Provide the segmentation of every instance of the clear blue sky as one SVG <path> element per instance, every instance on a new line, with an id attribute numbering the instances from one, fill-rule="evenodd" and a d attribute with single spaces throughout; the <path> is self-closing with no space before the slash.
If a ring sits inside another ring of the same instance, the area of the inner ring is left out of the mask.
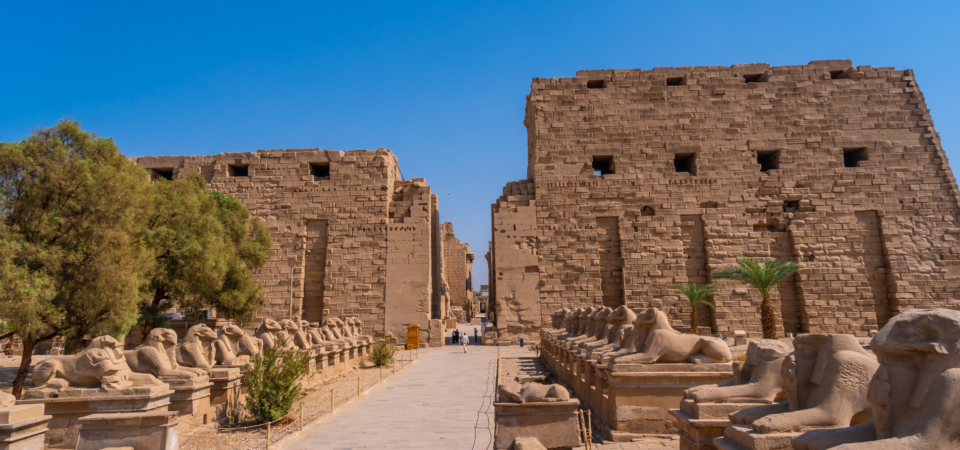
<path id="1" fill-rule="evenodd" d="M 441 220 L 454 222 L 456 234 L 476 252 L 475 289 L 487 281 L 485 254 L 490 233 L 490 208 L 506 182 L 526 178 L 526 132 L 521 120 L 532 77 L 569 77 L 578 69 L 641 68 L 766 62 L 775 65 L 795 65 L 823 59 L 852 59 L 854 64 L 914 69 L 950 158 L 958 162 L 960 86 L 960 2 L 784 2 L 610 2 L 446 2 L 433 4 L 408 2 L 262 3 L 237 2 L 197 5 L 204 2 L 47 2 L 11 1 L 0 6 L 0 141 L 18 140 L 39 126 L 50 126 L 64 116 L 79 120 L 89 130 L 113 137 L 127 155 L 204 154 L 262 149 L 318 147 L 343 150 L 385 147 L 397 153 L 405 178 L 424 177 L 440 194 Z"/>

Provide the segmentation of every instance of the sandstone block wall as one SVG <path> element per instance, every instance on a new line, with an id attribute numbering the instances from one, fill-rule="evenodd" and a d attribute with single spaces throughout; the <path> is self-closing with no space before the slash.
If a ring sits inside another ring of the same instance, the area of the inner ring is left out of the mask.
<path id="1" fill-rule="evenodd" d="M 237 198 L 265 223 L 273 236 L 275 256 L 255 275 L 263 285 L 267 301 L 259 316 L 278 320 L 291 317 L 315 321 L 331 316 L 356 316 L 364 321 L 364 333 L 381 335 L 388 332 L 400 337 L 405 336 L 405 325 L 419 324 L 425 334 L 429 328 L 429 320 L 442 310 L 438 271 L 443 259 L 439 238 L 438 201 L 424 179 L 403 180 L 395 154 L 384 149 L 345 151 L 300 149 L 296 150 L 260 150 L 254 153 L 225 153 L 212 156 L 181 156 L 132 158 L 137 164 L 149 170 L 154 177 L 179 178 L 198 172 L 206 178 L 209 188 Z"/>
<path id="2" fill-rule="evenodd" d="M 736 264 L 736 255 L 796 261 L 802 266 L 798 274 L 782 282 L 777 298 L 784 332 L 838 332 L 865 336 L 899 312 L 911 308 L 958 307 L 960 260 L 957 186 L 913 71 L 852 65 L 848 60 L 777 67 L 757 63 L 724 67 L 681 67 L 646 70 L 587 70 L 571 78 L 534 79 L 527 100 L 525 123 L 528 130 L 528 180 L 508 184 L 492 211 L 491 288 L 501 338 L 528 337 L 560 307 L 625 304 L 636 309 L 654 305 L 668 313 L 676 329 L 688 329 L 690 308 L 672 288 L 676 282 L 710 282 L 708 273 Z M 752 336 L 760 336 L 759 297 L 753 289 L 732 281 L 715 281 L 722 295 L 715 298 L 716 311 L 700 311 L 714 334 L 744 329 Z"/>

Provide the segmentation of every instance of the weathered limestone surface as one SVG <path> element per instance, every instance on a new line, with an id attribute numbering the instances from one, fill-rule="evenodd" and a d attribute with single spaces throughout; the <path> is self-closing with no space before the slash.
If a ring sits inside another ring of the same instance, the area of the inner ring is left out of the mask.
<path id="1" fill-rule="evenodd" d="M 748 347 L 746 360 L 742 362 L 734 362 L 734 378 L 722 384 L 699 386 L 686 391 L 678 409 L 671 409 L 670 413 L 677 421 L 681 438 L 680 446 L 681 450 L 704 450 L 715 449 L 714 439 L 723 436 L 724 431 L 730 424 L 729 415 L 744 409 L 785 400 L 786 389 L 785 382 L 781 376 L 782 365 L 787 356 L 793 349 L 789 344 L 774 340 L 751 341 Z"/>
<path id="2" fill-rule="evenodd" d="M 732 425 L 725 430 L 722 438 L 714 439 L 718 448 L 738 448 L 746 450 L 791 449 L 793 439 L 801 433 L 809 430 L 839 428 L 862 423 L 869 420 L 871 413 L 868 398 L 869 381 L 879 366 L 875 356 L 862 348 L 855 337 L 847 335 L 809 334 L 794 338 L 794 352 L 786 357 L 781 368 L 787 400 L 780 403 L 749 408 L 730 414 Z"/>
<path id="3" fill-rule="evenodd" d="M 564 309 L 551 313 L 551 327 L 541 330 L 541 357 L 565 383 L 573 388 L 583 405 L 593 412 L 594 421 L 608 438 L 618 441 L 628 441 L 640 434 L 677 433 L 678 423 L 667 411 L 681 402 L 687 389 L 703 385 L 717 385 L 733 377 L 732 359 L 726 343 L 717 338 L 693 335 L 682 335 L 669 327 L 667 316 L 653 307 L 638 315 L 624 305 L 614 310 L 608 307 Z"/>
<path id="4" fill-rule="evenodd" d="M 912 308 L 958 308 L 960 264 L 958 188 L 913 71 L 853 65 L 848 59 L 778 67 L 761 64 L 708 67 L 578 71 L 574 78 L 533 79 L 524 121 L 528 132 L 528 179 L 509 183 L 493 207 L 490 270 L 491 313 L 500 340 L 534 339 L 556 309 L 586 306 L 658 307 L 668 315 L 672 327 L 689 330 L 690 305 L 673 290 L 675 282 L 707 282 L 709 273 L 735 264 L 737 253 L 753 258 L 773 257 L 801 263 L 800 273 L 781 282 L 777 300 L 782 333 L 846 333 L 866 338 L 896 314 Z M 699 310 L 703 332 L 729 334 L 743 329 L 749 337 L 760 338 L 759 294 L 734 281 L 717 281 L 716 310 Z"/>
<path id="5" fill-rule="evenodd" d="M 871 341 L 871 349 L 878 356 L 880 366 L 870 382 L 868 395 L 872 419 L 862 424 L 847 428 L 811 431 L 796 438 L 793 445 L 800 450 L 816 450 L 834 448 L 842 450 L 945 449 L 960 449 L 957 437 L 960 432 L 960 417 L 956 414 L 960 403 L 960 312 L 941 309 L 907 311 L 893 318 Z"/>
<path id="6" fill-rule="evenodd" d="M 135 450 L 179 450 L 179 444 L 177 424 L 177 414 L 173 412 L 153 412 L 145 413 L 93 414 L 80 419 L 81 426 L 75 450 L 99 450 L 111 447 L 131 447 Z"/>
<path id="7" fill-rule="evenodd" d="M 10 405 L 0 407 L 0 450 L 43 450 L 45 434 L 48 430 L 47 426 L 53 416 L 44 415 L 44 405 Z M 0 400 L 0 405 L 4 405 L 4 401 Z M 2 393 L 11 397 L 12 395 Z"/>
<path id="8" fill-rule="evenodd" d="M 17 405 L 44 405 L 44 414 L 52 416 L 49 423 L 50 431 L 45 434 L 45 445 L 49 448 L 75 448 L 81 417 L 99 413 L 142 413 L 167 411 L 174 393 L 169 384 L 162 382 L 152 374 L 134 373 L 129 367 L 120 343 L 109 335 L 93 339 L 86 349 L 77 355 L 56 356 L 48 358 L 35 366 L 31 376 L 35 387 L 25 391 L 22 399 L 17 401 Z"/>
<path id="9" fill-rule="evenodd" d="M 508 450 L 512 448 L 515 440 L 534 439 L 547 449 L 579 447 L 582 443 L 578 430 L 578 417 L 579 401 L 570 399 L 570 394 L 562 385 L 545 385 L 538 383 L 525 383 L 521 386 L 513 381 L 498 386 L 497 402 L 494 403 L 496 427 L 495 450 Z"/>
<path id="10" fill-rule="evenodd" d="M 361 318 L 367 326 L 366 334 L 403 336 L 407 325 L 418 324 L 425 333 L 421 340 L 427 343 L 429 319 L 444 317 L 442 282 L 443 255 L 437 198 L 424 179 L 403 180 L 395 154 L 384 149 L 347 151 L 312 149 L 291 149 L 219 154 L 212 156 L 167 156 L 132 158 L 135 163 L 151 171 L 154 177 L 183 178 L 190 174 L 201 174 L 208 182 L 208 188 L 237 198 L 265 223 L 273 238 L 275 256 L 255 275 L 264 287 L 267 303 L 260 313 L 261 317 L 276 320 L 293 319 L 317 322 L 332 316 Z M 453 287 L 451 293 L 462 295 L 465 283 Z"/>

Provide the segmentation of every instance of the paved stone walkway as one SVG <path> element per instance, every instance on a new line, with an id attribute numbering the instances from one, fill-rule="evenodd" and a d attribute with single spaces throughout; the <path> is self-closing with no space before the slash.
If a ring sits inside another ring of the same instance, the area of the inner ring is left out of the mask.
<path id="1" fill-rule="evenodd" d="M 494 397 L 494 381 L 496 369 L 497 347 L 469 345 L 465 354 L 459 345 L 439 348 L 420 349 L 418 362 L 353 405 L 309 429 L 296 439 L 284 446 L 284 450 L 304 450 L 327 449 L 342 450 L 365 449 L 492 449 L 494 429 L 492 401 Z M 501 357 L 527 355 L 533 353 L 527 348 L 501 347 Z M 459 325 L 460 331 L 473 335 L 473 325 Z"/>

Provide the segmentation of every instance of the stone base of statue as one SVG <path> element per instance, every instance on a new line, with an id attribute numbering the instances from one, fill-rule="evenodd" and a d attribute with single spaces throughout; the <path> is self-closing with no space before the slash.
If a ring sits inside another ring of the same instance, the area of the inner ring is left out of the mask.
<path id="1" fill-rule="evenodd" d="M 44 405 L 17 405 L 9 407 L 0 408 L 0 450 L 43 450 L 45 434 L 48 430 L 48 424 L 53 416 L 44 415 Z"/>
<path id="2" fill-rule="evenodd" d="M 95 414 L 79 419 L 81 426 L 76 444 L 76 450 L 97 450 L 109 448 L 132 448 L 136 450 L 174 450 L 179 448 L 177 420 L 177 413 L 172 412 Z"/>
<path id="3" fill-rule="evenodd" d="M 243 374 L 239 367 L 225 367 L 217 366 L 209 371 L 210 381 L 212 385 L 210 388 L 210 408 L 215 417 L 219 419 L 227 419 L 233 414 L 237 414 L 244 404 L 244 396 L 242 393 L 242 378 Z"/>
<path id="4" fill-rule="evenodd" d="M 325 381 L 335 376 L 338 372 L 338 351 L 334 348 L 327 348 L 318 351 L 316 358 L 316 367 L 320 372 L 320 380 Z"/>
<path id="5" fill-rule="evenodd" d="M 763 405 L 758 403 L 697 403 L 689 399 L 684 399 L 681 403 L 679 409 L 673 409 L 669 411 L 677 422 L 680 436 L 680 450 L 711 450 L 717 448 L 713 439 L 722 437 L 725 429 L 730 425 L 729 414 L 735 413 L 743 409 Z"/>
<path id="6" fill-rule="evenodd" d="M 734 424 L 727 427 L 722 438 L 716 438 L 714 441 L 717 448 L 721 450 L 791 450 L 794 448 L 792 444 L 793 439 L 802 434 L 802 432 L 788 433 L 781 433 L 763 434 L 754 432 L 751 425 L 738 424 Z"/>
<path id="7" fill-rule="evenodd" d="M 45 435 L 45 444 L 48 449 L 74 449 L 80 427 L 80 418 L 98 413 L 127 413 L 142 414 L 152 412 L 167 412 L 174 391 L 167 384 L 141 386 L 114 390 L 75 388 L 66 388 L 59 390 L 54 398 L 46 398 L 40 388 L 25 391 L 24 399 L 18 400 L 17 405 L 31 405 L 42 404 L 46 415 L 52 416 L 47 427 L 51 428 Z"/>
<path id="8" fill-rule="evenodd" d="M 577 413 L 580 403 L 576 400 L 555 402 L 532 402 L 524 403 L 494 402 L 495 411 L 496 435 L 494 449 L 499 450 L 510 450 L 515 438 L 535 438 L 545 447 L 549 449 L 558 448 L 574 448 L 583 445 L 580 438 Z"/>
<path id="9" fill-rule="evenodd" d="M 178 425 L 181 432 L 186 432 L 197 426 L 209 423 L 213 415 L 211 407 L 211 388 L 214 384 L 203 377 L 196 379 L 204 381 L 187 381 L 171 387 L 174 392 L 170 399 L 169 411 L 173 411 L 179 414 Z"/>
<path id="10" fill-rule="evenodd" d="M 651 364 L 618 364 L 610 366 L 596 365 L 596 376 L 591 385 L 601 394 L 592 402 L 592 408 L 605 426 L 601 426 L 608 438 L 617 442 L 628 442 L 640 434 L 671 434 L 679 432 L 677 421 L 668 412 L 684 399 L 684 391 L 693 387 L 708 384 L 718 384 L 733 378 L 732 363 L 655 363 Z"/>

